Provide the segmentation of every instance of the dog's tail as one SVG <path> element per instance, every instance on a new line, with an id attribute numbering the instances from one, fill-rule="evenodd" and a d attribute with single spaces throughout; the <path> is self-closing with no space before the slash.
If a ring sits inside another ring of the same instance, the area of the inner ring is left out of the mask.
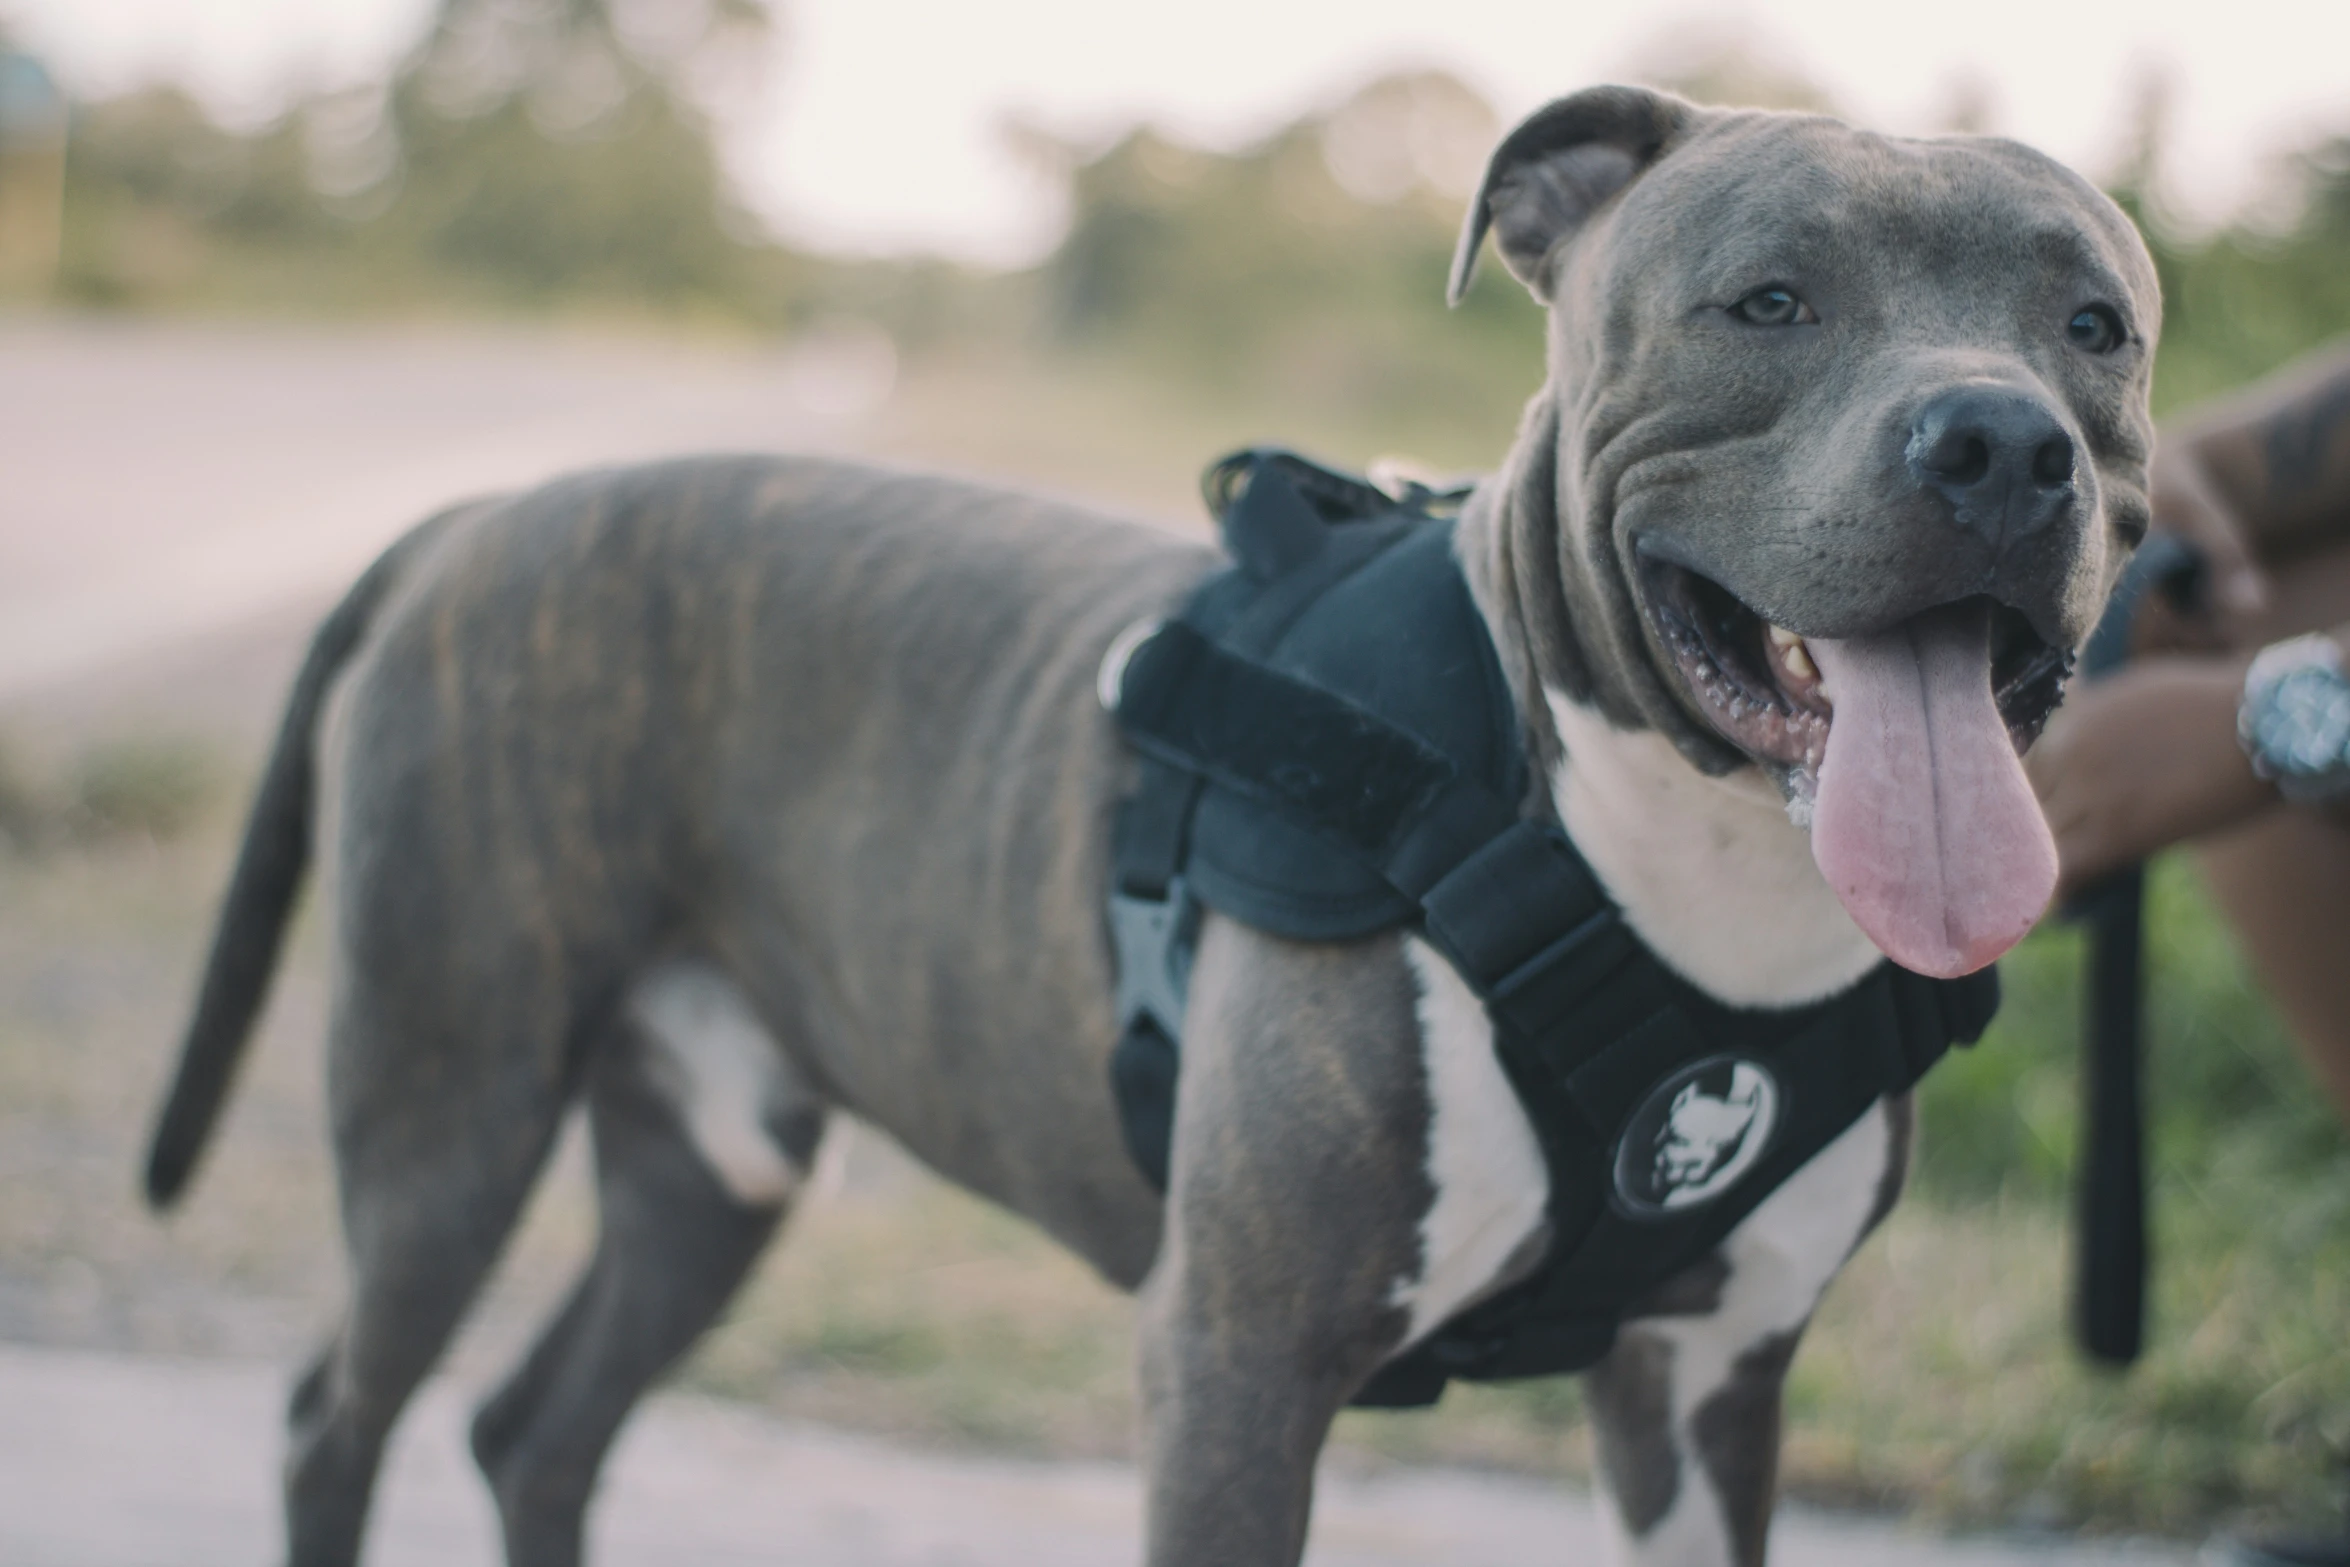
<path id="1" fill-rule="evenodd" d="M 182 1192 L 218 1118 L 271 981 L 310 854 L 315 788 L 315 731 L 334 678 L 362 640 L 375 613 L 421 546 L 455 513 L 447 511 L 412 529 L 373 563 L 320 625 L 299 670 L 255 799 L 235 869 L 226 893 L 174 1078 L 154 1127 L 145 1172 L 145 1194 L 151 1207 L 168 1208 Z"/>

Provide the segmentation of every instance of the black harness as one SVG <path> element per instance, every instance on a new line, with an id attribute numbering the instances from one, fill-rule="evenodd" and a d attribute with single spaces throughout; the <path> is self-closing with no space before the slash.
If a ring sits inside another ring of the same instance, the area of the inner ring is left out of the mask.
<path id="1" fill-rule="evenodd" d="M 1175 619 L 1123 639 L 1105 662 L 1104 694 L 1141 761 L 1139 784 L 1117 815 L 1110 917 L 1118 956 L 1120 1026 L 1111 1075 L 1129 1149 L 1144 1174 L 1165 1189 L 1188 971 L 1203 906 L 1285 938 L 1338 941 L 1409 927 L 1441 952 L 1486 1005 L 1501 1064 L 1531 1122 L 1549 1168 L 1549 1254 L 1532 1275 L 1456 1316 L 1383 1369 L 1354 1400 L 1361 1405 L 1431 1404 L 1449 1379 L 1491 1380 L 1578 1371 L 1606 1354 L 1620 1323 L 1645 1296 L 1704 1257 L 1767 1196 L 1885 1095 L 1907 1089 L 1954 1043 L 1976 1040 L 1998 1006 L 1994 973 L 1936 982 L 1883 963 L 1834 999 L 1779 1012 L 1726 1007 L 1679 977 L 1639 942 L 1532 788 L 1509 687 L 1451 548 L 1457 496 L 1415 489 L 1401 499 L 1283 452 L 1250 451 L 1210 468 L 1205 490 L 1235 564 L 1206 580 Z"/>

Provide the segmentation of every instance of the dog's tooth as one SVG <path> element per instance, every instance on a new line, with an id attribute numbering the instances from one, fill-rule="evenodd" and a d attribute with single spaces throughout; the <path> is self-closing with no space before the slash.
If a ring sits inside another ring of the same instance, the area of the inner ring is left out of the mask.
<path id="1" fill-rule="evenodd" d="M 1782 663 L 1789 673 L 1802 680 L 1815 681 L 1819 677 L 1802 638 L 1785 628 L 1775 624 L 1767 624 L 1766 628 L 1768 641 L 1777 652 Z"/>

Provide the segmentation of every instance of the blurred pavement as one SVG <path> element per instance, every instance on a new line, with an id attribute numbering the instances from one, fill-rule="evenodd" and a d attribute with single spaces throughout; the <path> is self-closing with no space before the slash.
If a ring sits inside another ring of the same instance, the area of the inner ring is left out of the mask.
<path id="1" fill-rule="evenodd" d="M 404 527 L 458 498 L 538 481 L 565 470 L 688 451 L 836 447 L 890 395 L 896 364 L 887 339 L 873 332 L 806 336 L 786 345 L 595 337 L 477 327 L 295 327 L 0 316 L 0 699 L 341 586 Z"/>
<path id="2" fill-rule="evenodd" d="M 1070 1567 L 1136 1559 L 1140 1503 L 1131 1471 L 1120 1465 L 991 1460 L 920 1453 L 683 1395 L 655 1398 L 629 1429 L 606 1476 L 592 1535 L 596 1567 L 751 1567 Z M 0 1561 L 15 1567 L 205 1567 L 272 1560 L 278 1544 L 274 1486 L 285 1375 L 261 1366 L 0 1347 Z M 1598 1521 L 1587 1498 L 1530 1481 L 1441 1470 L 1324 1474 L 1308 1567 L 1571 1567 L 1601 1559 Z M 494 1515 L 461 1440 L 470 1398 L 447 1383 L 433 1384 L 403 1423 L 376 1506 L 369 1567 L 494 1567 Z M 1774 1560 L 1809 1567 L 2187 1567 L 2192 1554 L 2173 1546 L 1975 1539 L 1943 1542 L 1891 1524 L 1849 1521 L 1789 1508 L 1774 1535 Z"/>

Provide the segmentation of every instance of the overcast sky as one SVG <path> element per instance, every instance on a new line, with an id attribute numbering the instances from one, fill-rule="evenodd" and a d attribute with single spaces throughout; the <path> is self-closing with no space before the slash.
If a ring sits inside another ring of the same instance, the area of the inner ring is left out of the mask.
<path id="1" fill-rule="evenodd" d="M 2350 132 L 2350 2 L 2314 0 L 1771 0 L 1678 9 L 1649 0 L 880 0 L 790 0 L 770 107 L 735 128 L 730 151 L 747 197 L 795 240 L 841 250 L 938 249 L 980 261 L 1023 262 L 1050 243 L 1058 216 L 1051 191 L 1006 152 L 994 128 L 1014 113 L 1077 136 L 1099 136 L 1146 117 L 1210 145 L 1239 143 L 1387 68 L 1431 63 L 1455 70 L 1515 115 L 1562 91 L 1622 72 L 1668 26 L 1760 38 L 1823 83 L 1854 116 L 1894 131 L 1931 129 L 1965 81 L 1988 87 L 1994 128 L 2032 141 L 2094 173 L 2111 166 L 2136 86 L 2157 69 L 2176 79 L 2175 195 L 2211 218 L 2254 195 L 2278 154 L 2329 130 Z M 72 88 L 94 94 L 165 76 L 186 80 L 224 112 L 263 115 L 294 86 L 344 81 L 377 70 L 414 36 L 427 0 L 0 0 L 0 17 L 51 60 Z"/>

